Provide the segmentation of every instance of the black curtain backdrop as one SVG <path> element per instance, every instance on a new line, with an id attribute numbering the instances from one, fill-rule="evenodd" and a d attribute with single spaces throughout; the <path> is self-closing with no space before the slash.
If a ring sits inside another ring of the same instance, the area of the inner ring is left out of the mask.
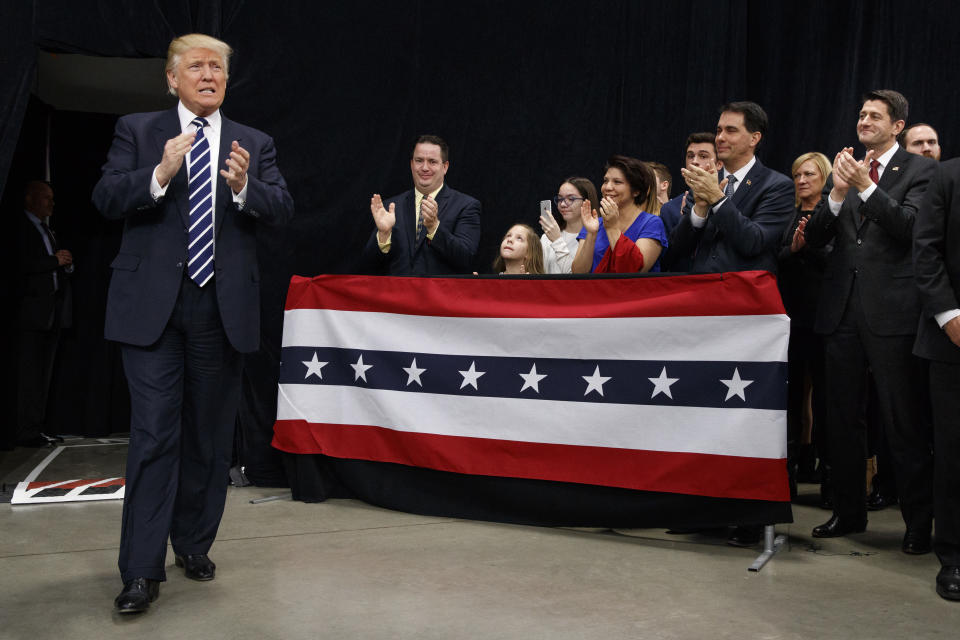
<path id="1" fill-rule="evenodd" d="M 235 47 L 224 113 L 273 135 L 297 210 L 287 229 L 266 231 L 260 239 L 264 316 L 262 350 L 247 361 L 241 424 L 248 472 L 262 483 L 283 482 L 275 455 L 269 448 L 275 402 L 283 301 L 289 276 L 352 272 L 355 257 L 374 227 L 367 206 L 372 192 L 391 195 L 410 188 L 409 152 L 418 133 L 436 133 L 450 142 L 451 154 L 447 183 L 482 200 L 483 231 L 478 270 L 487 271 L 503 233 L 514 221 L 536 222 L 538 201 L 553 195 L 564 176 L 580 173 L 598 182 L 606 156 L 618 152 L 667 163 L 678 181 L 686 134 L 715 128 L 719 104 L 746 98 L 764 105 L 772 124 L 757 153 L 765 164 L 786 173 L 794 156 L 815 149 L 831 155 L 845 145 L 856 146 L 855 123 L 863 90 L 895 87 L 911 100 L 910 121 L 926 121 L 938 128 L 946 157 L 958 146 L 956 55 L 960 13 L 949 0 L 919 0 L 908 5 L 883 0 L 791 3 L 732 0 L 658 2 L 603 0 L 590 4 L 565 0 L 426 2 L 326 2 L 246 0 L 48 0 L 4 2 L 0 15 L 0 179 L 40 174 L 34 166 L 10 166 L 40 143 L 34 137 L 16 144 L 34 79 L 37 50 L 107 56 L 163 57 L 173 36 L 204 30 Z M 84 430 L 91 433 L 124 422 L 123 383 L 111 347 L 100 340 L 105 288 L 120 228 L 100 220 L 88 201 L 108 144 L 114 117 L 53 112 L 51 169 L 58 202 L 57 222 L 78 249 L 78 322 L 61 376 L 73 391 L 58 395 L 60 416 L 84 416 Z"/>

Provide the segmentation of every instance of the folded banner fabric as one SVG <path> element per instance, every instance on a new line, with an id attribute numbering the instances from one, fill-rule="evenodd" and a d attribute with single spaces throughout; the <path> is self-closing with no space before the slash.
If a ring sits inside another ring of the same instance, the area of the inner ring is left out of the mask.
<path id="1" fill-rule="evenodd" d="M 287 452 L 396 463 L 465 474 L 546 480 L 709 497 L 789 502 L 786 468 L 786 362 L 789 328 L 774 277 L 764 271 L 686 276 L 595 279 L 499 279 L 326 276 L 292 279 L 286 304 L 274 447 Z"/>

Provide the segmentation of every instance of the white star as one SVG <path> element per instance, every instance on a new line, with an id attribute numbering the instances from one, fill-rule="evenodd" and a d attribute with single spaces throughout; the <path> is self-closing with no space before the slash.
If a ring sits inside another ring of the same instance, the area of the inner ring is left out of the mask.
<path id="1" fill-rule="evenodd" d="M 597 366 L 592 376 L 582 376 L 584 380 L 588 382 L 584 396 L 588 395 L 591 391 L 595 391 L 599 393 L 599 395 L 603 396 L 603 385 L 612 378 L 599 375 L 599 366 Z"/>
<path id="2" fill-rule="evenodd" d="M 305 376 L 305 379 L 310 377 L 310 375 L 315 375 L 322 380 L 322 368 L 329 363 L 327 362 L 319 362 L 316 351 L 313 354 L 312 360 L 308 361 L 302 361 L 307 368 L 307 372 Z"/>
<path id="3" fill-rule="evenodd" d="M 732 378 L 727 380 L 721 379 L 720 381 L 728 387 L 728 391 L 724 401 L 731 399 L 734 395 L 738 396 L 745 401 L 745 392 L 746 387 L 753 383 L 753 380 L 742 380 L 738 371 L 738 368 L 735 368 Z"/>
<path id="4" fill-rule="evenodd" d="M 475 362 L 471 362 L 470 368 L 467 371 L 458 371 L 464 378 L 462 383 L 459 388 L 462 389 L 468 385 L 468 384 L 474 387 L 473 388 L 478 390 L 477 380 L 486 373 L 481 371 L 479 372 L 475 370 Z"/>
<path id="5" fill-rule="evenodd" d="M 659 393 L 663 393 L 672 400 L 671 385 L 676 382 L 678 378 L 668 378 L 664 366 L 658 378 L 648 378 L 649 381 L 655 385 L 650 399 L 656 397 Z"/>
<path id="6" fill-rule="evenodd" d="M 410 385 L 414 381 L 422 387 L 423 385 L 420 376 L 426 369 L 417 367 L 416 359 L 414 358 L 409 368 L 402 368 L 408 375 L 407 385 Z"/>
<path id="7" fill-rule="evenodd" d="M 355 375 L 355 381 L 362 378 L 364 382 L 367 382 L 366 375 L 366 371 L 374 365 L 365 365 L 363 362 L 362 353 L 357 362 L 357 363 L 349 365 L 354 369 Z"/>
<path id="8" fill-rule="evenodd" d="M 529 388 L 533 389 L 535 392 L 539 393 L 538 385 L 539 381 L 547 377 L 546 374 L 539 374 L 537 373 L 535 364 L 534 363 L 529 373 L 522 373 L 518 374 L 523 378 L 524 383 L 520 391 L 523 391 Z"/>

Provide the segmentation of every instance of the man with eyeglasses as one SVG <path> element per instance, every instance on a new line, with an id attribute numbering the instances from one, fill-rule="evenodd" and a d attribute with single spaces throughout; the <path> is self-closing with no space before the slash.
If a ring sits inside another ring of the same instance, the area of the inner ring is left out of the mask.
<path id="1" fill-rule="evenodd" d="M 418 138 L 411 154 L 410 166 L 415 188 L 383 201 L 379 193 L 372 196 L 370 206 L 376 227 L 361 256 L 362 264 L 389 275 L 441 275 L 470 274 L 480 239 L 480 201 L 445 185 L 444 179 L 449 167 L 449 147 L 439 136 L 423 135 Z"/>

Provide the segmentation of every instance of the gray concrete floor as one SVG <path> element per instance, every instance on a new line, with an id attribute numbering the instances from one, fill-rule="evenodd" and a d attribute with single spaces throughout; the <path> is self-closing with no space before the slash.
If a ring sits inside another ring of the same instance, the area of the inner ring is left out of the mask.
<path id="1" fill-rule="evenodd" d="M 529 527 L 411 515 L 342 499 L 312 505 L 284 500 L 251 505 L 250 499 L 284 493 L 274 489 L 231 487 L 221 530 L 210 555 L 219 566 L 216 580 L 205 584 L 187 580 L 168 557 L 168 581 L 161 585 L 160 597 L 145 615 L 121 617 L 112 612 L 112 601 L 121 587 L 116 568 L 121 508 L 120 501 L 26 506 L 0 505 L 0 639 L 145 638 L 392 638 L 445 639 L 482 638 L 655 638 L 659 639 L 736 638 L 960 638 L 960 604 L 943 601 L 934 592 L 935 556 L 909 557 L 898 551 L 903 526 L 896 509 L 872 513 L 868 533 L 814 543 L 809 530 L 830 515 L 814 506 L 795 506 L 796 524 L 777 528 L 790 536 L 789 546 L 758 574 L 746 570 L 759 551 L 728 548 L 721 535 L 668 535 L 662 530 L 636 530 L 623 533 Z M 8 482 L 23 475 L 48 453 L 17 450 L 0 458 L 0 479 Z M 84 468 L 73 453 L 71 471 Z M 809 498 L 816 487 L 800 485 Z"/>

